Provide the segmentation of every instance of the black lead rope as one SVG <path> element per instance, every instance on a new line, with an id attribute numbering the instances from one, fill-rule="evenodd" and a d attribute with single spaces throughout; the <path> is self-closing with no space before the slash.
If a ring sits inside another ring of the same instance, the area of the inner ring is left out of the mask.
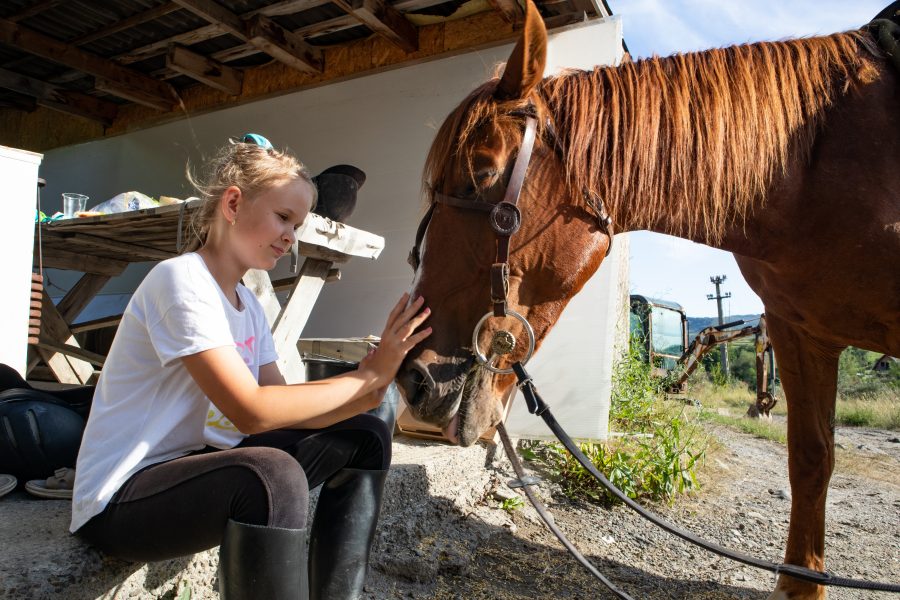
<path id="1" fill-rule="evenodd" d="M 518 386 L 522 390 L 529 412 L 541 417 L 554 434 L 569 452 L 602 485 L 612 494 L 640 515 L 666 531 L 691 543 L 721 556 L 761 569 L 822 585 L 872 590 L 885 592 L 900 593 L 900 585 L 887 583 L 867 581 L 835 576 L 827 572 L 817 571 L 796 565 L 776 563 L 756 558 L 746 554 L 728 549 L 715 543 L 704 540 L 649 511 L 634 501 L 609 481 L 582 452 L 554 418 L 549 408 L 537 392 L 533 382 L 521 363 L 517 362 L 511 365 L 518 379 Z M 601 575 L 595 574 L 597 578 L 616 593 L 623 594 L 617 590 Z M 507 453 L 513 462 L 513 451 L 504 440 Z M 525 484 L 526 494 L 533 504 L 532 495 Z M 501 433 L 501 440 L 505 438 L 505 431 L 498 427 Z M 581 563 L 583 558 L 579 553 L 575 556 Z M 587 568 L 594 574 L 596 570 L 591 566 Z M 553 529 L 548 519 L 544 517 L 546 523 Z M 524 477 L 516 471 L 519 478 Z"/>
<path id="2" fill-rule="evenodd" d="M 506 453 L 520 482 L 524 493 L 547 526 L 576 560 L 580 563 L 597 579 L 619 598 L 626 600 L 634 600 L 631 596 L 620 590 L 609 580 L 589 561 L 580 552 L 554 523 L 552 517 L 547 513 L 546 509 L 529 487 L 535 483 L 529 481 L 525 475 L 524 470 L 512 445 L 502 421 L 497 428 Z"/>

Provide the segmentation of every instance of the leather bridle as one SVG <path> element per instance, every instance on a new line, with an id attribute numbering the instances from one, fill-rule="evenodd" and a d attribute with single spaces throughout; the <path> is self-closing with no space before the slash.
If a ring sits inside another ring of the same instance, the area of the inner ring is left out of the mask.
<path id="1" fill-rule="evenodd" d="M 509 247 L 511 237 L 519 230 L 523 217 L 517 205 L 534 148 L 537 134 L 537 122 L 536 110 L 532 104 L 517 113 L 525 117 L 524 133 L 518 153 L 507 183 L 503 199 L 495 204 L 474 198 L 462 198 L 437 191 L 433 192 L 433 200 L 417 229 L 414 245 L 410 252 L 408 262 L 417 271 L 420 263 L 420 248 L 437 203 L 463 209 L 487 212 L 489 222 L 496 235 L 496 253 L 490 272 L 490 294 L 493 308 L 480 319 L 474 329 L 472 341 L 473 351 L 479 363 L 492 372 L 504 374 L 513 373 L 512 369 L 499 369 L 492 364 L 494 357 L 510 353 L 515 345 L 515 337 L 508 331 L 500 330 L 495 333 L 491 343 L 491 355 L 486 355 L 478 348 L 478 339 L 481 328 L 490 317 L 513 317 L 522 324 L 529 342 L 525 357 L 519 362 L 526 364 L 534 352 L 535 338 L 533 329 L 524 316 L 508 307 L 509 275 Z M 610 253 L 614 233 L 611 219 L 607 213 L 601 199 L 584 192 L 585 202 L 596 214 L 601 228 L 610 239 L 606 254 Z M 554 146 L 560 150 L 558 138 L 548 120 L 548 129 L 553 132 Z"/>

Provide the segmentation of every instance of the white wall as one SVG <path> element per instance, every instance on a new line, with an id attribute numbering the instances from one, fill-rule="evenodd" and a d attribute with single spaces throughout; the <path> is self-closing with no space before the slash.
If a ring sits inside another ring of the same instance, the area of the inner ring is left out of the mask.
<path id="1" fill-rule="evenodd" d="M 48 195 L 57 198 L 65 190 L 91 195 L 89 206 L 124 191 L 137 190 L 150 195 L 186 196 L 191 193 L 183 177 L 185 160 L 196 163 L 230 137 L 253 131 L 267 136 L 276 146 L 291 148 L 315 173 L 337 163 L 350 163 L 364 170 L 368 176 L 349 224 L 386 237 L 386 248 L 376 262 L 356 260 L 342 266 L 343 280 L 325 287 L 302 337 L 344 337 L 380 333 L 386 313 L 411 282 L 411 271 L 405 262 L 421 213 L 421 168 L 438 126 L 463 97 L 489 77 L 497 64 L 506 60 L 512 48 L 510 44 L 273 98 L 113 138 L 48 152 L 43 173 L 48 181 Z M 583 66 L 617 62 L 621 57 L 621 21 L 615 17 L 553 33 L 550 59 L 553 66 Z M 108 284 L 103 293 L 128 292 L 144 272 L 141 268 L 129 268 L 124 276 Z M 608 390 L 592 385 L 574 394 L 608 397 Z M 602 425 L 575 434 L 594 437 L 605 432 L 605 412 Z M 605 351 L 597 351 L 590 360 L 608 362 Z M 592 292 L 584 292 L 585 301 L 589 303 Z M 589 62 L 579 64 L 576 57 Z"/>
<path id="2" fill-rule="evenodd" d="M 3 217 L 0 221 L 0 237 L 3 241 L 3 292 L 0 296 L 0 330 L 4 333 L 0 337 L 0 362 L 17 370 L 24 378 L 26 363 L 28 328 L 37 191 L 37 175 L 42 156 L 31 152 L 0 146 L 0 179 L 3 183 L 2 206 Z"/>

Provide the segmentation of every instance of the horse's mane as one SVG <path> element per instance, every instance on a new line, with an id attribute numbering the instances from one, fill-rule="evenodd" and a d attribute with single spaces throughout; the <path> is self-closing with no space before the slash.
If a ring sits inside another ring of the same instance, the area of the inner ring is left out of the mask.
<path id="1" fill-rule="evenodd" d="M 712 242 L 720 239 L 727 226 L 741 222 L 767 191 L 774 175 L 785 170 L 790 150 L 808 154 L 826 109 L 857 82 L 872 82 L 878 74 L 868 57 L 874 52 L 870 36 L 858 31 L 813 38 L 751 44 L 624 63 L 617 67 L 598 67 L 591 71 L 570 71 L 544 80 L 530 100 L 500 103 L 492 97 L 497 78 L 476 89 L 444 122 L 426 161 L 425 181 L 432 189 L 441 185 L 446 167 L 454 156 L 471 167 L 471 136 L 487 121 L 495 121 L 502 136 L 521 136 L 521 117 L 510 116 L 511 111 L 533 101 L 542 117 L 548 114 L 558 131 L 570 189 L 594 193 L 604 200 L 614 220 L 622 223 L 627 210 L 628 222 L 638 229 L 662 222 L 668 223 L 669 233 Z M 627 207 L 624 198 L 633 199 Z"/>

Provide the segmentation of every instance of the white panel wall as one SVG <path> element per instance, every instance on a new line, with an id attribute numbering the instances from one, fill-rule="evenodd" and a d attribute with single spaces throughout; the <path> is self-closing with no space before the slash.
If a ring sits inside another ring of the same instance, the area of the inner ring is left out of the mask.
<path id="1" fill-rule="evenodd" d="M 325 287 L 302 337 L 344 337 L 380 333 L 387 311 L 410 284 L 412 273 L 405 261 L 421 214 L 421 168 L 437 128 L 458 102 L 492 73 L 496 65 L 508 57 L 512 44 L 307 90 L 212 113 L 113 138 L 48 152 L 43 173 L 48 180 L 48 195 L 56 199 L 66 190 L 91 195 L 89 206 L 124 191 L 137 190 L 150 195 L 186 196 L 191 193 L 183 174 L 186 159 L 196 164 L 230 137 L 251 131 L 265 135 L 277 146 L 291 148 L 315 173 L 337 163 L 353 163 L 369 175 L 349 224 L 386 237 L 386 247 L 378 261 L 352 261 L 342 267 L 343 279 Z M 616 62 L 621 56 L 621 23 L 617 17 L 554 33 L 550 58 L 552 66 L 582 66 Z M 110 283 L 103 293 L 129 292 L 146 270 L 130 267 L 125 276 Z M 608 389 L 590 384 L 587 390 L 570 391 L 569 397 L 608 398 Z M 575 434 L 593 438 L 605 432 L 605 415 L 603 421 Z M 608 362 L 607 354 L 598 347 L 588 351 L 592 365 Z M 542 388 L 549 400 L 556 395 L 552 389 Z M 60 283 L 67 278 L 61 273 L 56 277 Z M 588 303 L 593 292 L 583 293 Z M 598 339 L 592 335 L 590 344 L 598 344 Z"/>
<path id="2" fill-rule="evenodd" d="M 26 363 L 29 311 L 33 251 L 38 169 L 42 156 L 31 152 L 0 146 L 0 179 L 3 183 L 2 204 L 3 217 L 0 221 L 0 237 L 3 241 L 3 292 L 0 297 L 0 362 L 15 368 L 24 378 Z"/>

